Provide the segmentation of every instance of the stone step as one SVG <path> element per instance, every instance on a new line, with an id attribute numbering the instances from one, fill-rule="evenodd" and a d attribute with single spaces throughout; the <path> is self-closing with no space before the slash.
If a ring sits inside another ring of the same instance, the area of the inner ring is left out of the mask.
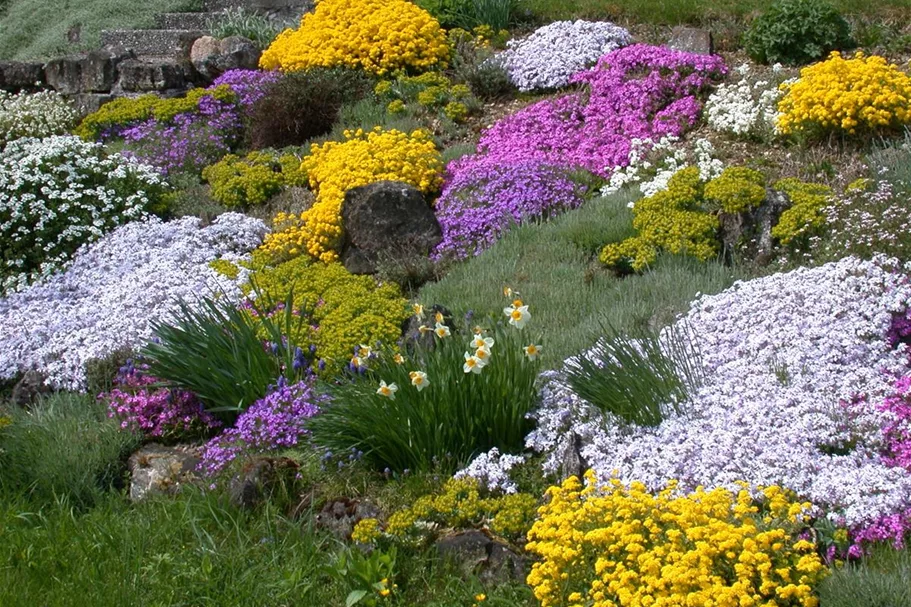
<path id="1" fill-rule="evenodd" d="M 206 33 L 201 30 L 176 30 L 160 29 L 158 30 L 102 30 L 101 35 L 102 46 L 107 48 L 122 47 L 131 50 L 139 57 L 152 56 L 171 57 L 179 59 L 189 57 L 190 50 L 194 41 Z"/>
<path id="2" fill-rule="evenodd" d="M 187 13 L 165 13 L 157 15 L 157 24 L 160 29 L 165 30 L 189 30 L 208 31 L 213 23 L 220 17 L 221 12 L 189 12 Z"/>

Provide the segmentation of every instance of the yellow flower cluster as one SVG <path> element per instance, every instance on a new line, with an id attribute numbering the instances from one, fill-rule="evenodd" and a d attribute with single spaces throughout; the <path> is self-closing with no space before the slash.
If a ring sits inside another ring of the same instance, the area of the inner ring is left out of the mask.
<path id="1" fill-rule="evenodd" d="M 744 212 L 758 206 L 764 201 L 766 196 L 764 176 L 758 171 L 744 167 L 729 167 L 722 172 L 722 174 L 707 183 L 704 191 L 705 199 L 717 205 L 723 213 L 735 214 Z"/>
<path id="2" fill-rule="evenodd" d="M 73 132 L 85 140 L 95 140 L 104 131 L 113 127 L 129 125 L 153 117 L 160 122 L 168 122 L 179 114 L 196 110 L 203 97 L 210 97 L 220 101 L 232 101 L 236 99 L 236 95 L 228 85 L 221 85 L 213 89 L 197 88 L 190 90 L 184 97 L 162 98 L 152 93 L 133 98 L 122 97 L 105 104 L 98 110 L 86 116 Z"/>
<path id="3" fill-rule="evenodd" d="M 277 194 L 286 186 L 306 186 L 308 182 L 306 174 L 302 171 L 300 158 L 292 154 L 280 155 L 263 151 L 255 151 L 242 158 L 233 154 L 228 155 L 218 162 L 203 169 L 201 178 L 210 184 L 212 197 L 217 201 L 229 207 L 245 207 L 265 203 L 268 199 Z"/>
<path id="4" fill-rule="evenodd" d="M 446 482 L 440 493 L 419 497 L 412 506 L 393 513 L 387 521 L 385 533 L 397 539 L 417 538 L 430 526 L 450 528 L 477 528 L 488 526 L 494 533 L 514 539 L 523 537 L 533 522 L 538 501 L 531 494 L 519 493 L 499 496 L 483 497 L 481 488 L 477 480 L 470 478 L 453 478 Z M 368 544 L 381 536 L 377 519 L 364 519 L 356 525 L 351 538 Z"/>
<path id="5" fill-rule="evenodd" d="M 299 215 L 278 214 L 274 220 L 274 229 L 257 251 L 256 257 L 273 264 L 306 253 L 327 262 L 335 261 L 342 233 L 341 210 L 346 190 L 384 180 L 405 182 L 426 193 L 434 191 L 441 186 L 442 159 L 427 131 L 417 130 L 409 135 L 396 130 L 384 131 L 378 127 L 370 132 L 345 132 L 345 141 L 313 144 L 310 155 L 303 160 L 302 169 L 309 177 L 310 187 L 318 194 L 312 207 Z"/>
<path id="6" fill-rule="evenodd" d="M 820 184 L 802 182 L 795 178 L 787 178 L 777 182 L 774 187 L 788 196 L 792 206 L 782 213 L 778 223 L 771 229 L 771 235 L 785 245 L 790 244 L 795 238 L 822 227 L 825 222 L 824 208 L 833 200 L 833 191 L 827 186 Z"/>
<path id="7" fill-rule="evenodd" d="M 287 72 L 302 70 L 318 66 L 326 67 L 345 66 L 362 69 L 380 75 L 398 71 L 422 71 L 437 66 L 445 66 L 450 52 L 444 32 L 437 21 L 426 11 L 406 0 L 319 0 L 314 11 L 303 16 L 299 29 L 283 31 L 263 53 L 259 65 L 265 69 L 280 69 Z"/>
<path id="8" fill-rule="evenodd" d="M 384 99 L 390 99 L 386 110 L 393 114 L 400 113 L 417 103 L 417 110 L 442 111 L 443 115 L 457 123 L 463 122 L 470 113 L 469 104 L 473 106 L 478 102 L 473 98 L 470 88 L 463 84 L 452 84 L 451 80 L 440 72 L 426 72 L 418 76 L 400 76 L 394 80 L 380 80 L 373 90 L 377 96 Z"/>
<path id="9" fill-rule="evenodd" d="M 325 360 L 327 372 L 336 372 L 347 363 L 354 348 L 362 344 L 394 344 L 400 335 L 402 322 L 409 316 L 407 301 L 403 298 L 397 285 L 390 283 L 378 284 L 371 276 L 353 275 L 338 263 L 328 264 L 313 262 L 308 257 L 300 257 L 271 268 L 262 269 L 252 273 L 251 282 L 259 291 L 265 307 L 285 303 L 289 293 L 293 294 L 294 307 L 306 313 L 300 327 L 295 327 L 297 334 L 289 336 L 291 342 L 301 347 L 316 345 L 316 357 Z"/>
<path id="10" fill-rule="evenodd" d="M 778 130 L 785 134 L 804 132 L 812 133 L 831 132 L 854 134 L 860 131 L 877 131 L 898 128 L 911 123 L 911 78 L 894 64 L 888 64 L 884 58 L 876 55 L 866 56 L 860 52 L 847 60 L 837 52 L 833 52 L 828 59 L 802 69 L 797 82 L 782 84 L 784 95 L 779 103 Z"/>
<path id="11" fill-rule="evenodd" d="M 790 493 L 776 486 L 763 489 L 764 499 L 755 502 L 745 487 L 736 494 L 721 488 L 709 491 L 700 488 L 688 495 L 680 495 L 673 483 L 657 495 L 650 494 L 640 482 L 627 487 L 615 480 L 600 488 L 589 471 L 585 488 L 576 476 L 548 490 L 550 501 L 539 509 L 539 518 L 529 531 L 526 549 L 542 558 L 533 565 L 527 580 L 541 606 L 600 607 L 779 607 L 790 606 L 815 607 L 819 604 L 813 589 L 827 573 L 813 542 L 795 537 L 811 504 L 796 502 Z"/>
<path id="12" fill-rule="evenodd" d="M 717 242 L 716 235 L 719 225 L 718 217 L 703 210 L 704 186 L 697 167 L 691 166 L 678 171 L 669 181 L 668 188 L 637 202 L 634 208 L 633 226 L 639 234 L 624 241 L 605 245 L 599 257 L 600 261 L 607 266 L 619 268 L 628 267 L 637 272 L 655 261 L 659 250 L 663 249 L 671 253 L 686 253 L 704 261 L 717 255 Z"/>

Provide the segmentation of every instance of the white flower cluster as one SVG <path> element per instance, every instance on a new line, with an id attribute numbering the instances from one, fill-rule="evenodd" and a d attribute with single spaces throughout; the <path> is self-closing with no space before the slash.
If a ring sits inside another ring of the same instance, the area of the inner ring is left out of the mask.
<path id="1" fill-rule="evenodd" d="M 78 117 L 76 112 L 67 101 L 55 92 L 46 91 L 30 94 L 25 92 L 13 95 L 0 90 L 0 147 L 8 141 L 24 137 L 35 137 L 39 138 L 62 134 L 75 125 Z"/>
<path id="2" fill-rule="evenodd" d="M 711 142 L 702 138 L 696 139 L 691 143 L 681 141 L 677 136 L 663 136 L 659 141 L 655 142 L 650 139 L 632 139 L 627 166 L 617 169 L 612 173 L 608 184 L 601 189 L 603 195 L 613 194 L 630 185 L 636 185 L 643 197 L 651 196 L 660 191 L 666 190 L 671 177 L 681 169 L 694 164 L 699 167 L 701 180 L 707 181 L 721 174 L 724 168 L 722 161 L 715 157 L 715 149 Z"/>
<path id="3" fill-rule="evenodd" d="M 118 225 L 143 217 L 148 206 L 160 196 L 166 186 L 154 168 L 116 154 L 108 155 L 100 144 L 88 143 L 74 136 L 53 136 L 44 139 L 24 138 L 11 141 L 0 152 L 0 245 L 4 252 L 0 264 L 0 291 L 17 290 L 62 268 L 81 244 L 95 240 Z"/>
<path id="4" fill-rule="evenodd" d="M 601 56 L 631 43 L 631 36 L 627 30 L 609 22 L 590 22 L 578 20 L 555 22 L 540 28 L 524 39 L 507 42 L 507 49 L 496 57 L 520 91 L 560 88 L 568 84 L 572 75 L 593 65 Z"/>
<path id="5" fill-rule="evenodd" d="M 733 70 L 741 76 L 737 82 L 720 85 L 707 101 L 705 109 L 708 124 L 713 130 L 743 136 L 752 136 L 764 139 L 770 138 L 774 134 L 778 111 L 778 103 L 782 95 L 778 85 L 785 81 L 779 64 L 773 66 L 772 80 L 755 79 L 748 64 L 744 64 Z"/>
<path id="6" fill-rule="evenodd" d="M 893 315 L 911 304 L 911 283 L 896 262 L 880 258 L 866 262 L 853 257 L 812 269 L 803 268 L 738 284 L 719 295 L 700 297 L 685 318 L 701 351 L 707 382 L 692 396 L 683 414 L 670 417 L 656 428 L 618 427 L 553 375 L 535 415 L 539 426 L 527 439 L 527 447 L 546 453 L 545 470 L 557 471 L 560 456 L 574 432 L 582 441 L 581 455 L 603 477 L 614 475 L 625 481 L 641 480 L 654 490 L 677 478 L 683 488 L 725 486 L 732 488 L 739 479 L 755 485 L 782 484 L 815 504 L 837 524 L 858 525 L 911 506 L 911 473 L 885 465 L 878 451 L 883 445 L 880 429 L 889 416 L 875 407 L 890 390 L 893 379 L 908 368 L 908 349 L 891 350 L 885 337 Z M 868 396 L 861 404 L 846 405 L 856 395 Z"/>
<path id="7" fill-rule="evenodd" d="M 104 357 L 118 349 L 139 347 L 151 337 L 150 322 L 167 319 L 180 299 L 191 304 L 199 297 L 220 293 L 235 299 L 242 297 L 239 285 L 248 278 L 244 272 L 233 282 L 209 266 L 216 259 L 238 261 L 260 244 L 267 230 L 262 221 L 235 213 L 220 215 L 210 226 L 202 227 L 199 219 L 188 217 L 166 223 L 154 218 L 122 226 L 95 243 L 82 247 L 67 270 L 0 301 L 0 378 L 10 378 L 21 372 L 33 369 L 47 375 L 49 384 L 60 388 L 77 390 L 83 388 L 85 379 L 84 365 L 90 359 Z"/>
<path id="8" fill-rule="evenodd" d="M 514 481 L 510 478 L 509 473 L 513 468 L 526 460 L 526 456 L 513 455 L 500 453 L 498 448 L 493 448 L 489 452 L 480 454 L 464 469 L 455 474 L 454 478 L 473 478 L 477 480 L 490 491 L 501 491 L 507 494 L 513 494 L 517 492 L 518 488 Z"/>

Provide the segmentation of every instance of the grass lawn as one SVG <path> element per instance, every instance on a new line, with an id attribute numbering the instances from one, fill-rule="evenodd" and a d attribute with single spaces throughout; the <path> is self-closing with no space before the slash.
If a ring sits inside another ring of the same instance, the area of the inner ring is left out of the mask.
<path id="1" fill-rule="evenodd" d="M 201 0 L 150 0 L 142 2 L 124 2 L 117 0 L 6 0 L 5 4 L 0 0 L 0 59 L 9 60 L 44 59 L 72 52 L 100 47 L 100 30 L 111 29 L 152 27 L 158 13 L 199 10 L 203 7 Z M 68 42 L 68 31 L 78 25 L 81 30 L 78 44 Z"/>
<path id="2" fill-rule="evenodd" d="M 452 267 L 443 279 L 421 289 L 417 298 L 424 305 L 441 304 L 460 314 L 471 310 L 476 313 L 499 312 L 508 302 L 501 293 L 505 285 L 518 290 L 530 308 L 532 333 L 544 332 L 544 364 L 552 368 L 562 360 L 592 345 L 604 324 L 621 330 L 661 326 L 669 323 L 677 314 L 686 311 L 695 294 L 719 292 L 741 277 L 739 270 L 719 263 L 701 263 L 682 257 L 663 257 L 651 270 L 641 275 L 619 278 L 600 268 L 594 257 L 605 243 L 618 241 L 632 235 L 631 215 L 624 195 L 593 199 L 580 209 L 563 215 L 548 223 L 524 225 L 513 230 L 480 256 Z"/>

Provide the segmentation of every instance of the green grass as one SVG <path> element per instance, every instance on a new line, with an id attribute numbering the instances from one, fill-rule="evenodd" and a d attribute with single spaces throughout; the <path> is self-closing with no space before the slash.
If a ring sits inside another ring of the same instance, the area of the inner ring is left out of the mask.
<path id="1" fill-rule="evenodd" d="M 820 607 L 905 607 L 911 604 L 911 549 L 897 550 L 887 547 L 880 547 L 868 558 L 856 564 L 850 564 L 835 570 L 820 586 Z"/>
<path id="2" fill-rule="evenodd" d="M 156 13 L 201 10 L 201 0 L 149 0 L 142 2 L 125 2 L 118 0 L 6 0 L 6 8 L 0 15 L 0 59 L 24 60 L 29 59 L 45 59 L 66 53 L 100 47 L 100 30 L 113 29 L 153 27 Z M 81 29 L 79 43 L 68 43 L 67 32 L 77 24 Z"/>
<path id="3" fill-rule="evenodd" d="M 568 19 L 588 19 L 623 18 L 636 23 L 663 25 L 688 24 L 710 25 L 714 20 L 722 18 L 739 20 L 760 12 L 772 4 L 774 0 L 717 0 L 713 2 L 697 0 L 525 0 L 521 5 L 520 12 L 524 9 L 538 22 L 543 23 Z M 870 17 L 874 14 L 911 8 L 911 0 L 886 0 L 873 4 L 860 0 L 829 0 L 842 12 L 849 15 L 855 14 Z"/>
<path id="4" fill-rule="evenodd" d="M 492 248 L 477 257 L 452 267 L 443 280 L 422 287 L 416 299 L 427 306 L 440 303 L 458 314 L 471 310 L 482 314 L 501 309 L 510 302 L 501 293 L 505 285 L 520 292 L 532 315 L 529 327 L 544 334 L 543 363 L 549 367 L 593 344 L 603 323 L 621 331 L 658 327 L 668 324 L 678 313 L 686 311 L 695 294 L 720 292 L 741 276 L 739 270 L 713 262 L 703 263 L 681 257 L 663 257 L 651 270 L 639 275 L 621 279 L 602 269 L 593 258 L 603 244 L 621 240 L 632 235 L 631 214 L 626 205 L 627 199 L 620 195 L 592 200 L 582 208 L 564 215 L 548 223 L 524 225 L 510 232 Z"/>

